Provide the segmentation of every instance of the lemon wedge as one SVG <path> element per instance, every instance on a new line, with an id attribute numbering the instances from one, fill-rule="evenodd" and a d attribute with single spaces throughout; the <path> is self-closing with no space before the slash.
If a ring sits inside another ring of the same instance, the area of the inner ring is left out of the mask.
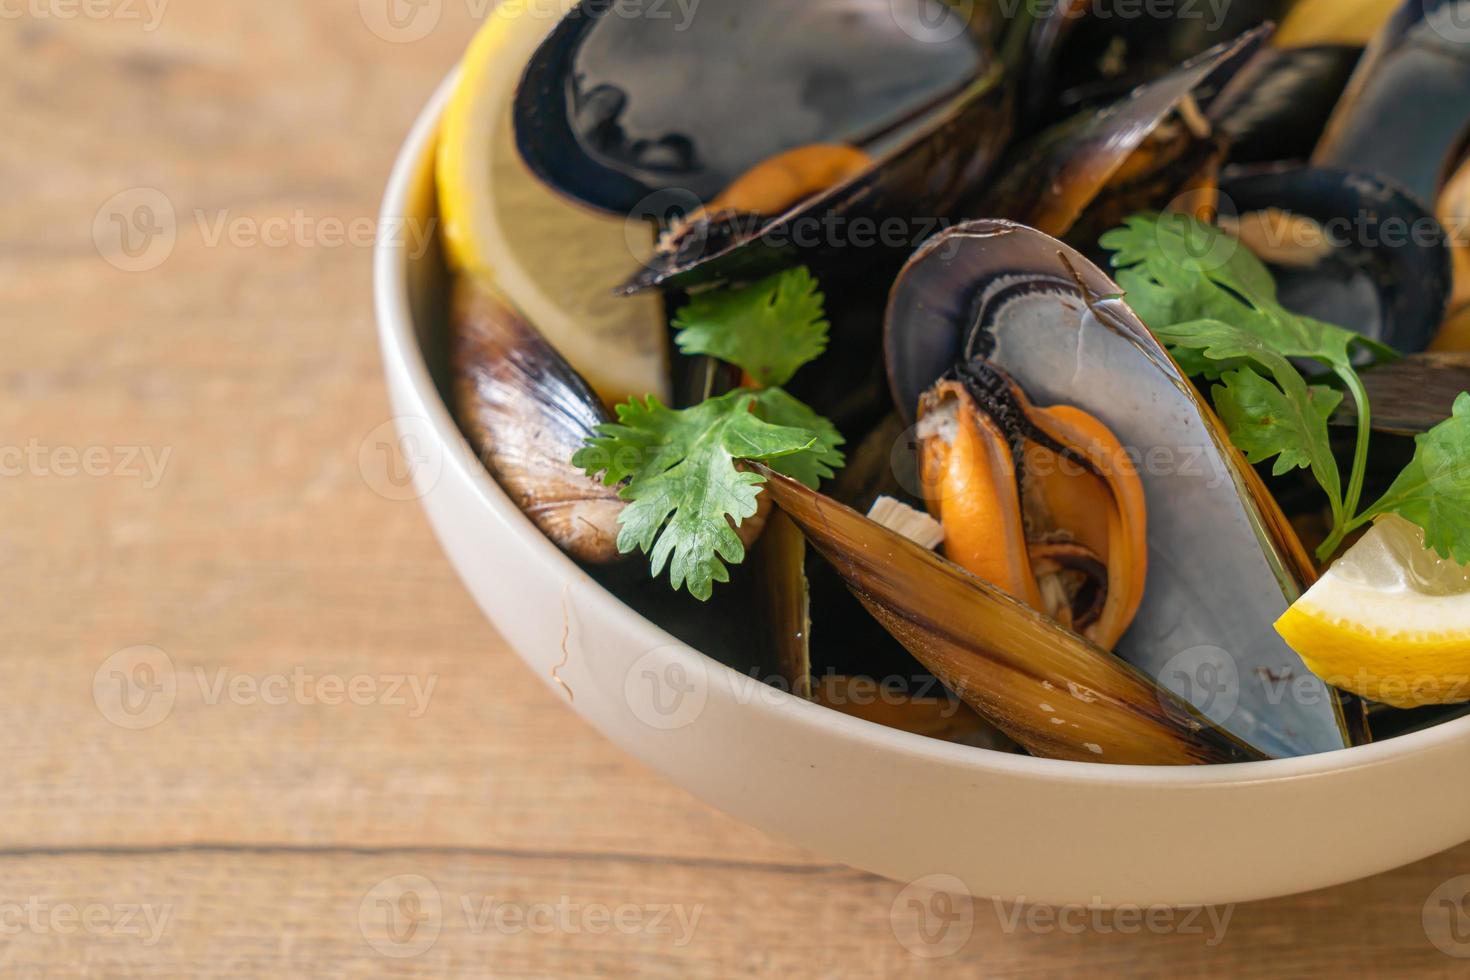
<path id="1" fill-rule="evenodd" d="M 1327 570 L 1321 579 L 1277 621 L 1276 628 L 1314 673 L 1331 685 L 1395 707 L 1406 708 L 1470 700 L 1470 568 L 1440 558 L 1424 547 L 1421 529 L 1401 517 L 1390 515 L 1380 518 L 1365 536 Z"/>
<path id="2" fill-rule="evenodd" d="M 638 222 L 594 213 L 557 194 L 534 176 L 518 155 L 513 138 L 511 111 L 514 92 L 530 56 L 576 0 L 548 0 L 535 4 L 503 3 L 493 9 L 464 56 L 461 75 L 442 121 L 437 151 L 437 186 L 448 261 L 458 273 L 472 275 L 534 325 L 608 403 L 653 393 L 667 399 L 667 327 L 660 297 L 653 294 L 624 298 L 612 293 L 653 251 L 654 231 Z"/>
<path id="3" fill-rule="evenodd" d="M 1279 48 L 1325 45 L 1366 46 L 1376 35 L 1402 0 L 1299 0 L 1284 18 L 1272 43 Z"/>

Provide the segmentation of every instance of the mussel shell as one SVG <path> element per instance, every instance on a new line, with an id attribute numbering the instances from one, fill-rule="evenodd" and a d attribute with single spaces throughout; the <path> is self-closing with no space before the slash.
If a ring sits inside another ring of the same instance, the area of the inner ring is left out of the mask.
<path id="1" fill-rule="evenodd" d="M 1002 174 L 968 210 L 983 217 L 1012 220 L 1056 237 L 1064 237 L 1127 161 L 1186 97 L 1208 85 L 1220 85 L 1262 42 L 1268 33 L 1262 29 L 1214 48 L 1100 111 L 1085 111 L 1043 133 L 1010 154 Z"/>
<path id="2" fill-rule="evenodd" d="M 1301 160 L 1310 158 L 1362 55 L 1364 49 L 1343 44 L 1288 48 L 1268 48 L 1230 84 L 1213 113 L 1230 144 L 1230 160 L 1237 163 L 1258 163 Z"/>
<path id="3" fill-rule="evenodd" d="M 1051 758 L 1121 764 L 1172 765 L 1261 759 L 1261 754 L 1217 728 L 1183 702 L 1122 662 L 953 564 L 838 503 L 764 468 L 768 491 L 842 577 L 867 610 L 948 687 L 1011 738 L 1035 754 Z"/>
<path id="4" fill-rule="evenodd" d="M 1213 112 L 1231 143 L 1231 162 L 1260 163 L 1309 159 L 1369 42 L 1380 32 L 1399 0 L 1295 0 L 1270 45 L 1230 82 Z"/>
<path id="5" fill-rule="evenodd" d="M 803 260 L 818 266 L 840 254 L 851 265 L 853 253 L 908 252 L 923 234 L 884 235 L 879 225 L 887 219 L 942 215 L 987 172 L 1010 136 L 1011 100 L 992 48 L 943 0 L 816 0 L 794 6 L 777 0 L 702 0 L 687 26 L 651 15 L 664 4 L 584 0 L 558 25 L 532 58 L 514 102 L 516 143 L 527 164 L 547 185 L 594 208 L 628 217 L 666 222 L 692 212 L 756 164 L 794 146 L 835 142 L 859 145 L 876 160 L 872 168 L 780 215 L 742 216 L 733 227 L 717 225 L 678 254 L 648 265 L 626 288 L 686 288 L 716 281 L 748 280 Z M 831 218 L 847 223 L 834 231 Z"/>
<path id="6" fill-rule="evenodd" d="M 463 431 L 485 466 L 533 523 L 570 556 L 595 565 L 621 561 L 616 544 L 619 517 L 625 505 L 613 488 L 605 487 L 571 464 L 572 457 L 599 425 L 612 419 L 588 384 L 523 317 L 467 275 L 456 280 L 451 301 L 451 365 L 454 408 Z"/>
<path id="7" fill-rule="evenodd" d="M 783 512 L 777 511 L 767 520 L 765 529 L 754 549 L 755 564 L 759 570 L 760 610 L 763 628 L 772 647 L 772 658 L 781 677 L 792 694 L 805 699 L 812 698 L 812 682 L 810 589 L 805 570 L 806 544 L 801 532 Z"/>
<path id="8" fill-rule="evenodd" d="M 1206 11 L 1206 4 L 1180 5 L 1174 17 L 1164 18 L 1128 0 L 1058 0 L 1031 28 L 1023 93 L 1023 125 L 1033 130 L 1078 112 L 1112 102 L 1135 87 L 1153 81 L 1212 47 L 1268 22 L 1279 21 L 1290 0 L 1236 0 L 1215 11 Z"/>
<path id="9" fill-rule="evenodd" d="M 1039 405 L 1069 404 L 1088 412 L 1107 426 L 1130 453 L 1148 499 L 1149 575 L 1139 613 L 1116 649 L 1119 656 L 1191 701 L 1239 738 L 1274 757 L 1337 749 L 1349 743 L 1337 697 L 1308 672 L 1271 626 L 1312 580 L 1314 568 L 1276 505 L 1181 370 L 1121 299 L 1121 289 L 1097 267 L 1056 239 L 1008 222 L 973 222 L 945 232 L 921 249 L 897 281 L 888 307 L 887 348 L 893 390 L 900 407 L 911 414 L 921 393 L 962 358 L 987 360 L 1007 373 Z M 1229 712 L 1215 695 L 1234 697 Z"/>
<path id="10" fill-rule="evenodd" d="M 1443 323 L 1452 288 L 1450 256 L 1439 221 L 1419 201 L 1391 183 L 1371 174 L 1325 168 L 1286 165 L 1262 168 L 1227 169 L 1220 180 L 1220 213 L 1242 214 L 1274 208 L 1312 219 L 1322 227 L 1332 248 L 1326 258 L 1305 268 L 1273 267 L 1281 303 L 1292 311 L 1352 329 L 1405 353 L 1426 350 Z"/>
<path id="11" fill-rule="evenodd" d="M 1470 119 L 1470 0 L 1404 0 L 1363 58 L 1312 159 L 1319 164 L 1370 171 L 1395 181 L 1426 204 L 1433 200 L 1443 164 Z"/>

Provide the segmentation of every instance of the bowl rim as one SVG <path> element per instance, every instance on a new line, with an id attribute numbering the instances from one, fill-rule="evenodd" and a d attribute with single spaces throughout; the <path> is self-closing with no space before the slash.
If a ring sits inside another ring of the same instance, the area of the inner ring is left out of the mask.
<path id="1" fill-rule="evenodd" d="M 819 706 L 772 687 L 769 695 L 751 699 L 740 710 L 784 715 L 784 721 L 886 752 L 988 775 L 1097 787 L 1204 787 L 1237 786 L 1326 776 L 1385 766 L 1470 738 L 1470 715 L 1380 742 L 1294 758 L 1195 766 L 1150 766 L 1056 760 L 984 750 L 889 728 Z M 638 613 L 589 576 L 536 528 L 479 463 L 433 380 L 414 328 L 408 271 L 412 260 L 399 236 L 379 235 L 373 258 L 374 299 L 379 340 L 386 373 L 400 371 L 424 420 L 444 451 L 445 468 L 455 468 L 518 541 L 564 581 L 581 583 L 580 600 L 595 604 L 597 613 L 646 638 L 645 648 L 668 647 L 690 667 L 745 681 L 746 676 L 684 643 Z M 409 216 L 415 183 L 433 150 L 439 122 L 460 73 L 457 66 L 445 77 L 415 121 L 393 165 L 380 212 L 379 228 L 394 228 Z"/>

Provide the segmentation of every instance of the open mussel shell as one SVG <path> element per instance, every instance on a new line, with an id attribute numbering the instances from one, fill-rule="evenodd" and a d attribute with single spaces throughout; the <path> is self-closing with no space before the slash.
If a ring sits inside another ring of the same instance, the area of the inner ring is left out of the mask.
<path id="1" fill-rule="evenodd" d="M 1047 235 L 1007 222 L 971 222 L 942 233 L 920 250 L 896 282 L 889 309 L 886 341 L 893 393 L 901 409 L 912 415 L 922 393 L 961 361 L 981 360 L 1004 372 L 1038 405 L 1070 405 L 1095 417 L 1117 437 L 1142 482 L 1148 517 L 1148 571 L 1141 606 L 1115 653 L 1158 683 L 1178 693 L 1243 741 L 1270 756 L 1290 756 L 1341 748 L 1349 742 L 1337 695 L 1310 674 L 1271 626 L 1314 578 L 1313 566 L 1273 500 L 1178 366 L 1121 299 L 1119 286 L 1077 252 Z"/>
<path id="2" fill-rule="evenodd" d="M 1432 203 L 1444 163 L 1470 119 L 1470 0 L 1404 0 L 1365 54 L 1332 118 L 1313 158 L 1319 164 L 1373 172 L 1395 181 L 1423 202 Z"/>
<path id="3" fill-rule="evenodd" d="M 1453 284 L 1449 317 L 1432 347 L 1437 350 L 1452 351 L 1470 350 L 1470 127 L 1467 128 L 1446 160 L 1439 182 L 1434 203 L 1435 212 L 1445 230 L 1452 258 Z"/>
<path id="4" fill-rule="evenodd" d="M 1099 111 L 1085 111 L 1047 130 L 1011 153 L 1001 175 L 968 210 L 979 216 L 1017 221 L 1056 237 L 1065 237 L 1108 188 L 1126 164 L 1186 99 L 1206 85 L 1217 85 L 1260 45 L 1268 32 L 1262 28 L 1205 53 Z M 1165 180 L 1162 190 L 1150 186 L 1150 196 L 1163 198 L 1143 206 L 1155 206 L 1166 202 L 1208 164 L 1213 149 L 1206 145 L 1201 153 L 1185 149 L 1177 159 L 1143 167 L 1149 185 Z M 1200 145 L 1208 142 L 1207 135 L 1193 140 Z"/>
<path id="5" fill-rule="evenodd" d="M 769 649 L 766 659 L 774 665 L 781 687 L 794 695 L 866 721 L 946 741 L 1003 751 L 1015 751 L 1015 745 L 959 698 L 947 691 L 918 663 L 913 661 L 880 626 L 862 614 L 848 615 L 851 598 L 843 589 L 840 603 L 830 591 L 815 590 L 827 601 L 820 603 L 824 617 L 823 636 L 831 639 L 821 649 L 824 655 L 819 674 L 813 655 L 813 584 L 808 573 L 809 552 L 803 532 L 784 511 L 774 509 L 752 553 L 758 576 L 756 612 Z M 824 577 L 833 578 L 828 568 L 818 568 Z M 896 653 L 909 664 L 897 664 Z"/>
<path id="6" fill-rule="evenodd" d="M 749 279 L 803 260 L 818 267 L 836 253 L 908 251 L 914 235 L 882 231 L 886 219 L 941 215 L 989 169 L 1010 135 L 1010 101 L 999 62 L 983 32 L 944 0 L 818 0 L 794 5 L 780 0 L 702 0 L 695 15 L 683 20 L 657 0 L 584 0 L 560 23 L 532 57 L 514 101 L 516 146 L 532 171 L 554 189 L 599 210 L 678 228 L 735 182 L 769 160 L 803 147 L 855 147 L 870 157 L 872 165 L 775 213 L 706 216 L 672 248 L 665 249 L 627 286 L 684 288 L 714 281 Z"/>
<path id="7" fill-rule="evenodd" d="M 451 302 L 453 401 L 461 427 L 486 468 L 539 529 L 572 557 L 595 565 L 620 561 L 617 547 L 618 519 L 625 505 L 612 489 L 588 477 L 569 461 L 598 425 L 612 419 L 592 389 L 526 320 L 485 287 L 466 276 L 455 280 Z"/>
<path id="8" fill-rule="evenodd" d="M 1261 757 L 1123 662 L 942 558 L 837 502 L 765 469 L 768 492 L 834 567 L 867 610 L 911 653 L 976 711 L 1033 754 L 1057 759 L 1124 764 L 1161 765 L 1245 761 Z"/>
<path id="9" fill-rule="evenodd" d="M 1274 270 L 1280 302 L 1290 310 L 1354 330 L 1405 353 L 1426 350 L 1444 322 L 1452 287 L 1450 254 L 1440 222 L 1417 200 L 1392 183 L 1368 173 L 1327 168 L 1289 165 L 1225 170 L 1220 183 L 1220 220 L 1234 228 L 1248 224 L 1254 232 L 1245 239 Z"/>
<path id="10" fill-rule="evenodd" d="M 1230 145 L 1230 161 L 1238 163 L 1261 163 L 1309 159 L 1368 44 L 1377 34 L 1400 0 L 1296 0 L 1271 41 L 1229 84 L 1212 111 Z"/>
<path id="11" fill-rule="evenodd" d="M 1210 12 L 1179 4 L 1172 17 L 1163 18 L 1126 0 L 1060 0 L 1045 6 L 1030 29 L 1024 79 L 1022 117 L 1026 125 L 1036 127 L 1114 101 L 1137 86 L 1151 82 L 1216 45 L 1269 22 L 1279 21 L 1290 0 L 1236 0 Z"/>

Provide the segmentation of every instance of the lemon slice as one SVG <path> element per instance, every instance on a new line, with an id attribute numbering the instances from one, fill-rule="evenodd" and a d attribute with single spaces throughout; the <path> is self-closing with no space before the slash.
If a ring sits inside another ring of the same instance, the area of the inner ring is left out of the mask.
<path id="1" fill-rule="evenodd" d="M 1272 43 L 1279 48 L 1324 45 L 1366 46 L 1376 35 L 1402 0 L 1299 0 L 1284 18 Z"/>
<path id="2" fill-rule="evenodd" d="M 1442 559 L 1424 547 L 1421 529 L 1401 517 L 1386 515 L 1277 621 L 1276 628 L 1314 673 L 1332 685 L 1401 708 L 1470 701 L 1470 568 Z"/>
<path id="3" fill-rule="evenodd" d="M 523 163 L 514 145 L 511 114 L 513 95 L 527 61 L 561 17 L 575 5 L 575 0 L 548 0 L 537 4 L 501 4 L 493 10 L 467 50 L 457 88 L 445 112 L 438 143 L 437 180 L 444 237 L 450 264 L 459 272 L 475 276 L 530 321 L 606 401 L 612 402 L 651 393 L 667 398 L 667 328 L 660 297 L 653 294 L 624 298 L 612 294 L 653 250 L 653 231 L 639 223 L 594 213 L 561 196 L 538 180 Z"/>

